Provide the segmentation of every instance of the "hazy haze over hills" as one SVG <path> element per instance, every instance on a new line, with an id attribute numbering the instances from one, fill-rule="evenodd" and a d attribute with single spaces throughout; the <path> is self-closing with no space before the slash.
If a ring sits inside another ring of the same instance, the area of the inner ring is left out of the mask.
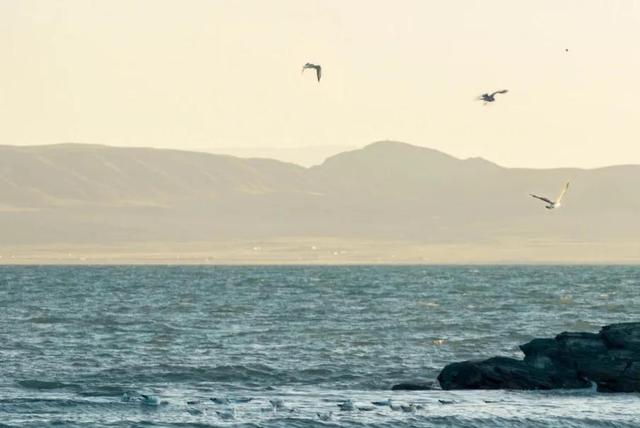
<path id="1" fill-rule="evenodd" d="M 119 255 L 161 254 L 162 258 L 191 253 L 216 262 L 265 262 L 452 261 L 640 261 L 640 226 L 636 220 L 640 211 L 640 166 L 615 166 L 597 169 L 507 169 L 480 158 L 461 160 L 435 150 L 388 141 L 329 157 L 323 164 L 309 168 L 267 159 L 248 159 L 184 151 L 69 144 L 24 147 L 0 146 L 0 226 L 3 260 L 20 253 L 25 260 L 68 252 Z M 573 183 L 561 210 L 546 211 L 542 203 L 527 196 L 531 192 L 554 198 L 566 180 Z"/>

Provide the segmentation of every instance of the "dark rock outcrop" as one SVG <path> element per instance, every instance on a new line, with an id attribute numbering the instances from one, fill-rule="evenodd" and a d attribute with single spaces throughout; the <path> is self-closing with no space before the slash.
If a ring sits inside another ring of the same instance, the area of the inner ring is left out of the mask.
<path id="1" fill-rule="evenodd" d="M 594 381 L 599 391 L 606 392 L 640 392 L 640 323 L 615 324 L 603 327 L 598 334 L 590 333 L 561 333 L 553 339 L 535 339 L 519 347 L 525 355 L 524 360 L 502 357 L 496 357 L 485 360 L 457 362 L 447 365 L 438 376 L 441 387 L 446 390 L 459 389 L 516 389 L 521 390 L 542 389 L 589 388 Z"/>

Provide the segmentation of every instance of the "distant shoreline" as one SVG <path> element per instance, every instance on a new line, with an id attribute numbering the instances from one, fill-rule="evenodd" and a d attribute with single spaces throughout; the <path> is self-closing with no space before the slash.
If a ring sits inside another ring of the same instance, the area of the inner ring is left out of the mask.
<path id="1" fill-rule="evenodd" d="M 431 244 L 407 241 L 380 241 L 321 238 L 292 238 L 260 241 L 202 242 L 174 243 L 123 243 L 106 246 L 59 244 L 24 246 L 0 246 L 0 265 L 218 265 L 289 266 L 320 265 L 335 266 L 358 265 L 454 265 L 458 266 L 473 265 L 640 265 L 640 245 L 634 242 L 603 243 L 599 242 L 520 242 L 508 241 L 483 244 L 466 243 L 452 244 Z"/>

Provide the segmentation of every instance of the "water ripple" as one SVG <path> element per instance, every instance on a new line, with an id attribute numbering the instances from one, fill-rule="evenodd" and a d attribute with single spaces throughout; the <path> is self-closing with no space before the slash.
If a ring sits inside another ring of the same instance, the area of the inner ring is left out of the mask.
<path id="1" fill-rule="evenodd" d="M 404 394 L 388 390 L 396 382 L 433 379 L 447 362 L 493 355 L 521 356 L 517 344 L 567 330 L 596 331 L 603 324 L 638 320 L 640 267 L 541 266 L 431 267 L 418 266 L 288 267 L 0 267 L 0 391 L 0 427 L 198 427 L 221 426 L 266 427 L 294 426 L 397 427 L 628 427 L 640 425 L 636 410 L 639 396 L 632 394 L 590 396 L 577 392 L 523 393 L 511 392 L 467 392 L 456 394 L 444 391 Z M 363 404 L 391 397 L 399 401 L 420 403 L 425 409 L 409 414 L 384 409 L 344 414 L 336 405 L 347 397 Z M 222 419 L 210 397 L 248 396 L 252 402 L 236 406 L 234 419 Z M 157 396 L 163 405 L 152 407 L 121 400 L 122 394 L 132 392 Z M 285 414 L 272 412 L 268 401 L 274 398 L 281 398 L 295 411 Z M 316 413 L 334 412 L 330 420 L 320 421 Z M 455 406 L 442 406 L 437 400 L 443 398 L 457 402 Z"/>

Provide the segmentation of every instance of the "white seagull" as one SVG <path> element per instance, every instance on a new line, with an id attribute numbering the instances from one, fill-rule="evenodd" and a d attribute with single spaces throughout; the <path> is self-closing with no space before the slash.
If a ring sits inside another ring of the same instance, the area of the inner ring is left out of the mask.
<path id="1" fill-rule="evenodd" d="M 351 411 L 355 410 L 355 406 L 352 400 L 350 399 L 348 399 L 338 404 L 338 407 L 343 411 Z"/>
<path id="2" fill-rule="evenodd" d="M 279 410 L 283 410 L 285 407 L 284 401 L 283 400 L 278 398 L 279 399 L 273 399 L 269 400 L 269 402 L 271 406 L 274 413 L 278 411 Z"/>
<path id="3" fill-rule="evenodd" d="M 411 403 L 407 405 L 402 405 L 400 406 L 403 412 L 410 413 L 412 413 L 416 411 L 416 405 L 413 403 Z"/>
<path id="4" fill-rule="evenodd" d="M 318 65 L 310 63 L 306 63 L 303 67 L 302 72 L 303 73 L 305 69 L 315 69 L 318 82 L 320 81 L 322 72 L 322 69 L 320 65 Z"/>
<path id="5" fill-rule="evenodd" d="M 149 406 L 157 406 L 161 403 L 158 397 L 152 395 L 140 394 L 141 399 L 141 404 Z"/>
<path id="6" fill-rule="evenodd" d="M 508 92 L 508 91 L 509 90 L 505 89 L 503 90 L 495 91 L 495 92 L 488 94 L 490 93 L 485 93 L 478 97 L 478 100 L 480 100 L 484 101 L 485 106 L 487 103 L 494 102 L 495 100 L 495 96 L 498 94 L 504 94 Z"/>
<path id="7" fill-rule="evenodd" d="M 327 413 L 317 413 L 318 418 L 322 421 L 327 421 L 331 420 L 333 413 L 331 411 Z"/>
<path id="8" fill-rule="evenodd" d="M 230 420 L 235 419 L 236 415 L 235 407 L 230 409 L 225 411 L 216 411 L 216 413 L 220 419 L 226 420 Z"/>
<path id="9" fill-rule="evenodd" d="M 529 195 L 532 196 L 532 197 L 543 201 L 546 203 L 545 208 L 550 209 L 555 209 L 560 207 L 561 205 L 561 201 L 568 189 L 570 184 L 571 183 L 567 182 L 566 183 L 564 187 L 559 195 L 556 199 L 557 200 L 553 201 L 545 197 L 540 196 L 532 194 Z"/>

